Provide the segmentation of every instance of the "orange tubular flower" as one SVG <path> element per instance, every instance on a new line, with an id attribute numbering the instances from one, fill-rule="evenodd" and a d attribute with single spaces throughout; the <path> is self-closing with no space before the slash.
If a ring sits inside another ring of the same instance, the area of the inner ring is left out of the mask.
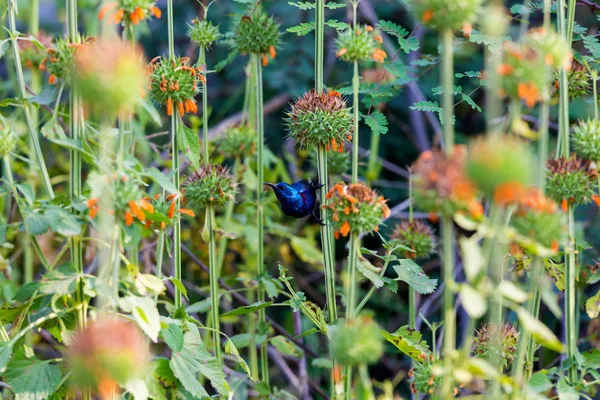
<path id="1" fill-rule="evenodd" d="M 174 197 L 169 207 L 167 216 L 170 218 L 173 218 L 175 214 L 176 200 Z"/>
<path id="2" fill-rule="evenodd" d="M 115 24 L 119 24 L 122 20 L 124 16 L 124 11 L 123 9 L 119 9 L 113 16 L 112 22 Z"/>
<path id="3" fill-rule="evenodd" d="M 268 57 L 265 55 L 263 55 L 262 58 L 262 63 L 263 67 L 266 67 L 268 64 Z"/>
<path id="4" fill-rule="evenodd" d="M 145 215 L 141 208 L 133 201 L 129 201 L 129 203 L 128 203 L 132 213 L 136 217 L 141 221 L 142 221 L 146 220 Z"/>
<path id="5" fill-rule="evenodd" d="M 376 49 L 375 51 L 374 49 L 372 56 L 373 60 L 379 62 L 383 63 L 384 62 L 387 55 L 385 51 L 380 49 Z"/>
<path id="6" fill-rule="evenodd" d="M 128 226 L 132 225 L 133 221 L 133 216 L 131 212 L 129 211 L 125 211 L 124 215 L 125 221 L 126 226 Z"/>
<path id="7" fill-rule="evenodd" d="M 427 10 L 422 14 L 421 18 L 424 23 L 427 23 L 431 21 L 433 17 L 434 13 L 433 10 Z"/>
<path id="8" fill-rule="evenodd" d="M 167 115 L 170 116 L 173 114 L 173 103 L 170 97 L 167 101 Z"/>
<path id="9" fill-rule="evenodd" d="M 98 20 L 102 20 L 107 13 L 111 11 L 118 6 L 117 5 L 115 2 L 111 2 L 103 5 L 100 9 L 97 16 L 98 18 Z"/>
<path id="10" fill-rule="evenodd" d="M 48 79 L 48 83 L 54 85 L 52 84 L 56 84 L 58 80 L 56 76 L 57 75 L 51 74 Z"/>
<path id="11" fill-rule="evenodd" d="M 500 64 L 497 69 L 497 73 L 501 76 L 505 76 L 509 75 L 513 73 L 514 69 L 512 66 L 505 64 Z"/>
<path id="12" fill-rule="evenodd" d="M 536 86 L 532 84 L 524 83 L 519 83 L 518 88 L 518 94 L 519 98 L 523 100 L 528 108 L 532 108 L 540 99 L 540 94 Z"/>
<path id="13" fill-rule="evenodd" d="M 162 13 L 161 9 L 155 6 L 154 5 L 151 9 L 152 12 L 155 18 L 160 19 L 162 15 Z"/>
<path id="14" fill-rule="evenodd" d="M 336 52 L 336 56 L 339 57 L 347 53 L 347 49 L 345 48 L 344 48 L 340 49 L 340 50 Z"/>
<path id="15" fill-rule="evenodd" d="M 274 59 L 276 55 L 276 51 L 274 46 L 270 46 L 269 49 L 269 53 L 272 59 Z"/>
<path id="16" fill-rule="evenodd" d="M 591 195 L 592 199 L 597 206 L 600 206 L 600 196 L 596 195 Z"/>
<path id="17" fill-rule="evenodd" d="M 561 209 L 565 212 L 569 211 L 568 210 L 568 200 L 566 199 L 562 199 L 561 204 Z"/>
<path id="18" fill-rule="evenodd" d="M 195 213 L 191 210 L 190 209 L 180 208 L 179 211 L 182 214 L 184 214 L 191 217 L 195 217 Z"/>
<path id="19" fill-rule="evenodd" d="M 519 182 L 509 182 L 504 184 L 499 185 L 495 190 L 494 195 L 494 201 L 498 206 L 504 207 L 508 205 L 513 204 L 520 200 L 526 191 L 524 186 Z"/>
<path id="20" fill-rule="evenodd" d="M 185 113 L 184 106 L 185 105 L 181 102 L 180 102 L 177 104 L 178 108 L 179 115 L 183 117 Z"/>

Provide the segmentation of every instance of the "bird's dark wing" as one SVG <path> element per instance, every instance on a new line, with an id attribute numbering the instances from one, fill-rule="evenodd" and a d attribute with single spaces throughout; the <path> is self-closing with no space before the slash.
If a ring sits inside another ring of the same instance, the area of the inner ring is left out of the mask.
<path id="1" fill-rule="evenodd" d="M 302 180 L 297 182 L 296 182 L 291 185 L 300 194 L 308 192 L 310 193 L 314 192 L 314 189 L 308 180 Z"/>

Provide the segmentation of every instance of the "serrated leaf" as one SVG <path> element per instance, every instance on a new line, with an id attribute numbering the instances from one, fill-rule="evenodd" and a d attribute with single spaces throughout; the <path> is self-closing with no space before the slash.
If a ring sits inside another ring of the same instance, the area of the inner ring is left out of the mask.
<path id="1" fill-rule="evenodd" d="M 306 35 L 315 29 L 315 26 L 313 22 L 309 22 L 305 23 L 299 23 L 301 24 L 286 29 L 287 32 L 294 33 L 298 36 L 304 36 Z"/>
<path id="2" fill-rule="evenodd" d="M 537 372 L 532 375 L 527 384 L 529 389 L 536 393 L 541 393 L 547 391 L 553 387 L 552 383 L 546 373 L 541 372 Z"/>
<path id="3" fill-rule="evenodd" d="M 462 93 L 460 94 L 463 101 L 464 101 L 471 106 L 471 108 L 476 110 L 480 112 L 482 112 L 482 110 L 474 101 L 468 94 Z"/>
<path id="4" fill-rule="evenodd" d="M 586 300 L 585 304 L 586 312 L 591 319 L 598 317 L 600 313 L 600 289 L 595 295 Z"/>
<path id="5" fill-rule="evenodd" d="M 288 4 L 300 9 L 301 10 L 308 10 L 316 8 L 314 3 L 306 2 L 288 2 Z"/>
<path id="6" fill-rule="evenodd" d="M 251 381 L 256 382 L 256 380 L 250 370 L 249 366 L 239 352 L 233 341 L 230 339 L 228 339 L 225 344 L 224 349 L 225 353 L 233 356 L 239 365 L 244 371 L 251 380 Z"/>
<path id="7" fill-rule="evenodd" d="M 500 50 L 503 43 L 511 40 L 511 37 L 507 36 L 494 36 L 488 35 L 474 29 L 469 36 L 469 41 L 473 43 L 482 44 L 488 47 L 491 52 L 495 52 Z"/>
<path id="8" fill-rule="evenodd" d="M 542 346 L 560 353 L 563 351 L 563 345 L 553 332 L 545 325 L 540 321 L 532 316 L 525 308 L 519 307 L 517 310 L 517 315 L 519 319 L 521 326 Z"/>
<path id="9" fill-rule="evenodd" d="M 171 194 L 177 194 L 178 191 L 173 182 L 173 181 L 166 176 L 160 171 L 156 168 L 153 167 L 145 171 L 144 175 L 150 178 L 159 185 L 166 191 Z"/>
<path id="10" fill-rule="evenodd" d="M 42 400 L 46 399 L 54 392 L 55 388 L 61 380 L 62 375 L 60 367 L 47 361 L 42 361 L 34 357 L 26 358 L 17 354 L 9 364 L 4 374 L 4 378 L 6 382 L 11 388 L 17 399 L 24 400 Z"/>
<path id="11" fill-rule="evenodd" d="M 301 357 L 303 353 L 294 343 L 287 338 L 283 336 L 279 335 L 274 337 L 269 340 L 270 344 L 274 346 L 279 352 L 285 355 L 293 357 Z"/>
<path id="12" fill-rule="evenodd" d="M 119 300 L 119 306 L 123 311 L 131 313 L 134 319 L 142 330 L 153 342 L 157 342 L 159 333 L 161 329 L 160 322 L 160 316 L 155 303 L 152 298 L 146 297 L 142 297 L 131 295 L 129 295 Z"/>
<path id="13" fill-rule="evenodd" d="M 396 60 L 388 63 L 384 63 L 383 66 L 389 74 L 395 78 L 396 79 L 401 79 L 407 76 L 408 67 L 400 60 Z"/>
<path id="14" fill-rule="evenodd" d="M 578 392 L 571 386 L 566 381 L 565 377 L 561 377 L 557 384 L 558 398 L 560 400 L 579 400 L 580 396 Z"/>
<path id="15" fill-rule="evenodd" d="M 423 340 L 420 332 L 416 330 L 412 329 L 407 326 L 403 326 L 393 333 L 389 333 L 385 331 L 381 331 L 382 336 L 402 352 L 415 361 L 421 362 L 426 359 L 428 359 L 431 354 L 428 344 Z"/>
<path id="16" fill-rule="evenodd" d="M 49 228 L 49 221 L 41 214 L 37 212 L 30 212 L 24 214 L 24 224 L 26 232 L 30 235 L 37 236 L 45 233 Z"/>
<path id="17" fill-rule="evenodd" d="M 187 127 L 180 118 L 178 126 L 177 139 L 179 147 L 179 150 L 183 152 L 190 162 L 195 170 L 198 170 L 200 167 L 200 142 L 198 134 L 191 129 Z"/>
<path id="18" fill-rule="evenodd" d="M 56 206 L 52 206 L 44 212 L 44 216 L 49 225 L 51 230 L 54 232 L 67 237 L 80 235 L 82 228 L 82 224 L 75 215 L 66 210 Z"/>
<path id="19" fill-rule="evenodd" d="M 173 351 L 180 351 L 183 347 L 183 341 L 184 335 L 182 330 L 180 326 L 176 324 L 170 324 L 165 328 L 161 329 L 160 334 L 163 339 L 169 348 Z"/>
<path id="20" fill-rule="evenodd" d="M 379 277 L 379 272 L 377 268 L 372 265 L 367 259 L 363 257 L 358 258 L 357 268 L 360 273 L 366 278 L 373 283 L 374 287 L 380 288 L 384 286 L 384 282 L 380 276 Z"/>
<path id="21" fill-rule="evenodd" d="M 325 4 L 325 7 L 332 10 L 346 7 L 346 5 L 342 3 L 333 2 L 329 2 Z"/>
<path id="22" fill-rule="evenodd" d="M 8 342 L 0 342 L 0 375 L 4 374 L 5 369 L 7 366 L 11 357 L 13 348 L 12 343 Z"/>
<path id="23" fill-rule="evenodd" d="M 44 294 L 48 294 L 65 295 L 74 293 L 77 287 L 77 282 L 82 275 L 78 272 L 74 264 L 70 262 L 68 262 L 46 273 L 39 282 L 39 291 Z"/>
<path id="24" fill-rule="evenodd" d="M 390 21 L 380 20 L 378 25 L 381 30 L 392 36 L 396 37 L 399 45 L 403 51 L 407 54 L 411 52 L 419 49 L 419 42 L 417 38 L 412 36 L 409 37 L 409 32 L 404 28 Z"/>
<path id="25" fill-rule="evenodd" d="M 173 284 L 182 294 L 186 299 L 188 298 L 187 295 L 187 289 L 182 282 L 178 279 L 173 277 L 169 277 L 168 280 L 170 280 Z"/>
<path id="26" fill-rule="evenodd" d="M 271 301 L 268 302 L 260 301 L 247 306 L 242 306 L 221 315 L 225 317 L 230 316 L 244 315 L 266 308 L 272 305 L 274 303 Z"/>
<path id="27" fill-rule="evenodd" d="M 582 353 L 583 361 L 583 367 L 589 369 L 599 369 L 600 367 L 600 350 L 596 349 L 592 349 Z"/>
<path id="28" fill-rule="evenodd" d="M 332 19 L 325 22 L 326 25 L 335 29 L 339 31 L 341 31 L 345 30 L 349 28 L 349 26 L 347 23 L 338 21 L 339 20 Z"/>
<path id="29" fill-rule="evenodd" d="M 425 274 L 420 266 L 410 259 L 401 259 L 393 267 L 398 276 L 396 279 L 405 282 L 420 294 L 431 294 L 437 288 L 437 279 L 431 279 Z"/>
<path id="30" fill-rule="evenodd" d="M 374 134 L 386 134 L 388 131 L 388 123 L 387 119 L 385 115 L 379 111 L 374 111 L 368 115 L 362 115 L 366 124 L 371 128 Z"/>

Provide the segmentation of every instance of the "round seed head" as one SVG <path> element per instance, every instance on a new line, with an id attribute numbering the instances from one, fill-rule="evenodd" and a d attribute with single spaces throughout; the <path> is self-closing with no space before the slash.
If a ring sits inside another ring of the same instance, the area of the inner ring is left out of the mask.
<path id="1" fill-rule="evenodd" d="M 571 69 L 567 71 L 568 91 L 569 100 L 584 98 L 591 93 L 591 86 L 590 82 L 591 78 L 585 66 L 574 59 Z M 552 96 L 552 100 L 556 102 L 559 100 L 560 77 L 559 72 L 554 72 L 554 82 Z"/>
<path id="2" fill-rule="evenodd" d="M 205 20 L 200 21 L 196 20 L 193 20 L 191 25 L 188 26 L 188 36 L 191 40 L 195 44 L 200 47 L 206 48 L 210 48 L 214 42 L 216 42 L 221 36 L 218 26 L 214 26 L 211 21 Z"/>
<path id="3" fill-rule="evenodd" d="M 331 148 L 335 151 L 343 151 L 344 143 L 352 139 L 353 117 L 345 101 L 338 92 L 333 91 L 325 92 L 319 95 L 316 91 L 312 90 L 295 100 L 287 114 L 286 122 L 290 137 L 302 148 L 323 146 L 327 148 Z"/>
<path id="4" fill-rule="evenodd" d="M 234 35 L 233 39 L 236 50 L 243 54 L 270 55 L 274 58 L 276 49 L 280 42 L 280 25 L 276 23 L 274 19 L 263 12 L 261 8 L 257 7 L 255 11 L 249 15 L 243 16 L 238 20 L 234 30 Z"/>
<path id="5" fill-rule="evenodd" d="M 523 41 L 525 45 L 538 51 L 541 55 L 548 66 L 555 70 L 569 70 L 572 64 L 573 58 L 571 47 L 563 37 L 554 31 L 548 31 L 543 28 L 537 28 L 529 30 Z"/>
<path id="6" fill-rule="evenodd" d="M 589 119 L 586 121 L 581 120 L 573 129 L 572 141 L 575 152 L 580 158 L 590 160 L 597 164 L 600 162 L 600 124 L 597 120 Z"/>
<path id="7" fill-rule="evenodd" d="M 361 182 L 357 182 L 359 183 L 346 185 L 343 183 L 336 184 L 328 193 L 326 197 L 327 201 L 323 207 L 332 211 L 331 219 L 334 229 L 334 234 L 337 239 L 341 235 L 345 237 L 351 232 L 364 233 L 377 232 L 381 223 L 391 214 L 384 198 Z"/>
<path id="8" fill-rule="evenodd" d="M 197 171 L 189 177 L 183 185 L 182 192 L 183 192 L 185 204 L 193 210 L 203 209 L 210 204 L 219 207 L 234 199 L 237 191 L 237 184 L 227 168 L 219 165 L 209 165 Z"/>
<path id="9" fill-rule="evenodd" d="M 18 44 L 20 52 L 21 61 L 25 67 L 35 70 L 41 69 L 47 54 L 46 51 L 52 44 L 52 37 L 41 31 L 34 40 L 19 40 Z"/>
<path id="10" fill-rule="evenodd" d="M 440 0 L 410 0 L 410 6 L 416 18 L 422 23 L 427 26 L 440 30 L 450 29 L 456 31 L 463 29 L 464 26 L 472 23 L 475 19 L 482 3 L 482 0 L 456 0 L 452 1 Z"/>
<path id="11" fill-rule="evenodd" d="M 574 153 L 570 158 L 559 158 L 547 161 L 547 169 L 548 171 L 546 189 L 548 196 L 560 204 L 564 209 L 569 204 L 576 205 L 590 202 L 595 192 L 595 187 L 597 176 L 597 171 L 590 160 L 584 160 L 577 158 Z"/>
<path id="12" fill-rule="evenodd" d="M 397 239 L 404 245 L 414 250 L 414 252 L 406 251 L 405 257 L 414 259 L 421 258 L 427 258 L 434 253 L 436 245 L 435 235 L 433 229 L 426 222 L 419 220 L 410 221 L 404 220 L 399 223 L 394 230 L 391 236 L 392 239 Z"/>
<path id="13" fill-rule="evenodd" d="M 378 361 L 383 353 L 383 342 L 379 327 L 375 321 L 368 315 L 360 316 L 353 320 L 347 321 L 331 327 L 331 349 L 333 357 L 339 364 L 346 366 L 355 366 L 361 364 L 372 364 Z"/>
<path id="14" fill-rule="evenodd" d="M 52 46 L 47 49 L 47 55 L 40 68 L 47 71 L 49 75 L 48 80 L 48 84 L 55 84 L 62 83 L 69 86 L 75 78 L 75 55 L 83 50 L 89 45 L 94 43 L 95 39 L 91 38 L 81 41 L 81 43 L 72 43 L 64 39 L 60 38 L 54 42 Z"/>
<path id="15" fill-rule="evenodd" d="M 370 25 L 361 26 L 356 29 L 347 29 L 340 33 L 336 41 L 336 55 L 343 60 L 350 63 L 370 61 L 374 61 L 383 63 L 387 55 L 380 47 L 382 41 L 381 37 Z"/>
<path id="16" fill-rule="evenodd" d="M 434 370 L 435 362 L 428 359 L 421 362 L 415 362 L 412 369 L 408 372 L 411 379 L 410 387 L 413 394 L 419 393 L 425 395 L 431 395 L 442 386 L 442 376 L 434 374 Z"/>
<path id="17" fill-rule="evenodd" d="M 255 130 L 251 127 L 247 125 L 239 125 L 227 129 L 217 143 L 217 149 L 223 156 L 236 159 L 237 158 L 243 159 L 252 156 L 256 150 L 256 142 L 257 138 Z"/>
<path id="18" fill-rule="evenodd" d="M 518 339 L 519 334 L 513 324 L 507 323 L 501 328 L 501 332 L 493 325 L 484 325 L 477 332 L 476 336 L 473 341 L 473 352 L 475 356 L 482 358 L 488 361 L 497 363 L 499 359 L 503 371 L 508 370 L 514 361 L 517 349 Z"/>

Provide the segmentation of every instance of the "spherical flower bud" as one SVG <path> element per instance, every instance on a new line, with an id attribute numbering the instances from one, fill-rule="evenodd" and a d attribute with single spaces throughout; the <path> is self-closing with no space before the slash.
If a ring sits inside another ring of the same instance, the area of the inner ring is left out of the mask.
<path id="1" fill-rule="evenodd" d="M 567 71 L 568 92 L 568 96 L 570 100 L 581 98 L 584 98 L 590 94 L 591 90 L 590 77 L 585 66 L 580 63 L 576 60 L 574 60 L 573 65 L 569 71 Z M 559 98 L 560 78 L 559 72 L 554 72 L 554 84 L 553 86 L 552 99 L 557 102 Z"/>
<path id="2" fill-rule="evenodd" d="M 483 214 L 482 205 L 476 200 L 477 192 L 475 185 L 468 179 L 465 169 L 467 155 L 466 146 L 455 146 L 451 155 L 447 156 L 443 150 L 426 151 L 422 153 L 412 167 L 415 189 L 415 204 L 425 211 L 451 216 L 458 211 L 468 211 L 474 218 L 480 218 Z"/>
<path id="3" fill-rule="evenodd" d="M 563 233 L 563 216 L 555 202 L 545 196 L 539 188 L 533 187 L 526 190 L 523 194 L 514 204 L 516 207 L 511 219 L 511 223 L 520 235 L 523 235 L 525 239 L 531 239 L 534 243 L 528 240 L 516 240 L 519 245 L 530 254 L 537 255 L 538 252 L 536 244 L 540 245 L 555 252 L 558 251 L 559 243 Z"/>
<path id="4" fill-rule="evenodd" d="M 382 63 L 387 56 L 384 50 L 380 49 L 380 44 L 383 42 L 381 36 L 369 25 L 360 26 L 355 29 L 347 29 L 340 33 L 336 41 L 336 56 L 349 63 L 359 62 L 363 62 L 371 60 Z"/>
<path id="5" fill-rule="evenodd" d="M 46 58 L 40 66 L 40 69 L 48 71 L 48 83 L 54 85 L 60 82 L 67 85 L 71 84 L 75 76 L 75 55 L 83 50 L 89 45 L 95 42 L 94 38 L 89 38 L 79 43 L 72 43 L 63 39 L 59 39 L 48 49 Z"/>
<path id="6" fill-rule="evenodd" d="M 340 234 L 345 237 L 351 232 L 359 233 L 364 233 L 377 232 L 382 221 L 390 216 L 390 210 L 387 205 L 385 199 L 376 192 L 366 186 L 361 182 L 346 185 L 343 183 L 338 183 L 328 192 L 326 196 L 327 201 L 323 208 L 331 209 L 332 213 L 331 219 L 333 224 L 335 238 L 339 238 Z"/>
<path id="7" fill-rule="evenodd" d="M 327 164 L 328 174 L 335 176 L 340 176 L 344 174 L 349 170 L 351 162 L 350 154 L 349 152 L 329 151 L 326 154 L 327 160 Z M 318 168 L 318 153 L 315 151 L 310 151 L 310 163 L 313 168 L 316 169 Z"/>
<path id="8" fill-rule="evenodd" d="M 391 236 L 392 239 L 397 239 L 405 246 L 413 250 L 413 252 L 407 251 L 405 253 L 405 257 L 414 259 L 421 258 L 427 258 L 434 253 L 436 245 L 435 235 L 433 229 L 425 222 L 420 220 L 408 221 L 404 220 L 399 223 L 394 230 Z"/>
<path id="9" fill-rule="evenodd" d="M 274 19 L 264 13 L 260 7 L 257 7 L 251 15 L 242 16 L 237 23 L 234 29 L 234 48 L 239 52 L 243 54 L 247 53 L 262 56 L 262 63 L 264 67 L 268 64 L 268 57 L 275 58 L 276 54 L 276 50 L 280 42 L 280 25 L 276 23 Z"/>
<path id="10" fill-rule="evenodd" d="M 0 159 L 5 156 L 9 155 L 14 149 L 17 143 L 17 139 L 13 131 L 4 118 L 0 117 Z"/>
<path id="11" fill-rule="evenodd" d="M 40 69 L 46 58 L 46 51 L 52 44 L 52 37 L 41 31 L 34 40 L 26 40 L 22 38 L 18 42 L 21 60 L 25 67 L 35 70 Z"/>
<path id="12" fill-rule="evenodd" d="M 590 160 L 584 160 L 577 158 L 575 154 L 568 158 L 559 158 L 547 161 L 547 169 L 548 171 L 546 189 L 549 197 L 561 204 L 561 207 L 566 211 L 569 204 L 574 205 L 582 204 L 590 202 L 593 198 L 597 175 L 597 171 Z"/>
<path id="13" fill-rule="evenodd" d="M 334 151 L 343 151 L 345 141 L 352 141 L 353 117 L 345 101 L 337 91 L 324 92 L 319 95 L 316 91 L 310 90 L 292 104 L 291 109 L 287 114 L 286 122 L 290 137 L 301 147 L 315 147 L 324 146 L 328 151 L 329 147 Z"/>
<path id="14" fill-rule="evenodd" d="M 156 0 L 117 0 L 119 1 L 105 3 L 100 9 L 98 13 L 98 19 L 103 20 L 106 16 L 109 22 L 116 24 L 122 23 L 123 25 L 129 24 L 136 25 L 153 17 L 160 18 L 162 14 L 161 8 L 155 7 Z"/>
<path id="15" fill-rule="evenodd" d="M 433 371 L 433 368 L 435 364 L 431 359 L 426 359 L 421 362 L 417 362 L 413 363 L 413 367 L 408 374 L 411 381 L 410 387 L 413 394 L 431 395 L 441 387 L 443 379 L 441 375 L 436 376 Z"/>
<path id="16" fill-rule="evenodd" d="M 473 141 L 469 149 L 469 156 L 466 167 L 468 176 L 475 185 L 487 196 L 494 197 L 495 192 L 502 189 L 504 185 L 513 184 L 529 185 L 533 179 L 533 156 L 528 149 L 526 144 L 512 137 L 504 135 L 491 135 Z"/>
<path id="17" fill-rule="evenodd" d="M 220 165 L 208 165 L 195 172 L 184 182 L 182 190 L 184 197 L 185 204 L 192 209 L 202 209 L 210 204 L 219 207 L 234 199 L 237 191 L 237 184 L 227 168 Z"/>
<path id="18" fill-rule="evenodd" d="M 145 224 L 148 216 L 154 214 L 154 206 L 143 195 L 139 187 L 139 183 L 126 174 L 122 173 L 109 175 L 92 172 L 88 179 L 88 183 L 91 189 L 91 196 L 87 202 L 88 210 L 88 214 L 91 219 L 95 218 L 99 212 L 103 212 L 115 218 L 117 222 L 130 227 L 136 220 Z M 107 210 L 103 209 L 103 204 L 109 204 L 111 209 Z"/>
<path id="19" fill-rule="evenodd" d="M 536 104 L 544 100 L 547 95 L 547 87 L 551 79 L 551 68 L 547 63 L 543 53 L 529 44 L 517 44 L 510 42 L 506 42 L 503 46 L 503 61 L 497 68 L 497 72 L 502 79 L 502 86 L 500 95 L 506 96 L 513 99 L 523 101 L 527 107 L 531 108 Z"/>
<path id="20" fill-rule="evenodd" d="M 411 0 L 410 3 L 411 8 L 416 18 L 425 25 L 440 30 L 450 29 L 454 31 L 457 31 L 470 24 L 474 21 L 482 3 L 482 0 L 456 0 L 452 1 L 442 0 Z"/>
<path id="21" fill-rule="evenodd" d="M 206 48 L 210 48 L 212 44 L 218 40 L 221 35 L 218 26 L 214 26 L 211 22 L 205 19 L 201 21 L 194 19 L 191 25 L 188 25 L 188 36 L 192 42 L 200 47 Z"/>
<path id="22" fill-rule="evenodd" d="M 238 159 L 248 158 L 254 154 L 256 150 L 256 146 L 257 136 L 255 130 L 251 127 L 247 125 L 238 125 L 226 129 L 222 137 L 217 142 L 217 149 L 223 156 Z"/>
<path id="23" fill-rule="evenodd" d="M 83 100 L 97 111 L 111 115 L 117 114 L 121 112 L 131 112 L 143 93 L 144 85 L 144 65 L 143 54 L 140 49 L 118 39 L 103 40 L 88 46 L 77 53 L 75 57 L 77 77 L 76 82 Z"/>
<path id="24" fill-rule="evenodd" d="M 346 366 L 355 366 L 361 364 L 372 364 L 378 361 L 383 353 L 383 340 L 380 333 L 380 329 L 376 322 L 368 315 L 362 315 L 353 320 L 345 321 L 331 327 L 331 350 L 334 360 L 340 364 Z"/>
<path id="25" fill-rule="evenodd" d="M 85 387 L 95 389 L 102 398 L 109 398 L 104 396 L 115 389 L 118 384 L 122 385 L 135 378 L 143 378 L 144 371 L 150 359 L 149 350 L 145 339 L 136 326 L 129 322 L 113 317 L 105 317 L 96 321 L 90 322 L 84 330 L 76 333 L 71 344 L 67 350 L 67 357 L 71 365 L 72 377 L 74 382 Z"/>
<path id="26" fill-rule="evenodd" d="M 573 128 L 572 140 L 573 146 L 576 153 L 580 158 L 590 160 L 597 164 L 600 162 L 600 123 L 597 121 L 589 118 L 587 122 L 582 120 Z"/>
<path id="27" fill-rule="evenodd" d="M 503 371 L 508 370 L 514 361 L 517 349 L 518 339 L 519 334 L 514 326 L 510 323 L 506 323 L 499 333 L 496 326 L 492 325 L 483 325 L 474 338 L 472 349 L 475 356 L 479 357 L 496 364 L 499 363 Z"/>
<path id="28" fill-rule="evenodd" d="M 195 99 L 196 94 L 200 92 L 201 84 L 205 82 L 205 78 L 202 74 L 202 68 L 191 66 L 189 57 L 178 57 L 171 59 L 161 57 L 157 57 L 150 62 L 146 69 L 146 73 L 148 77 L 148 84 L 147 88 L 150 92 L 151 98 L 158 104 L 166 106 L 168 116 L 173 115 L 174 109 L 181 117 L 187 113 L 196 113 L 198 108 Z"/>
<path id="29" fill-rule="evenodd" d="M 545 64 L 555 70 L 569 70 L 572 64 L 573 58 L 571 47 L 567 42 L 564 37 L 553 31 L 548 31 L 543 28 L 536 28 L 530 30 L 524 38 L 523 43 L 527 46 L 537 50 L 543 57 Z"/>

